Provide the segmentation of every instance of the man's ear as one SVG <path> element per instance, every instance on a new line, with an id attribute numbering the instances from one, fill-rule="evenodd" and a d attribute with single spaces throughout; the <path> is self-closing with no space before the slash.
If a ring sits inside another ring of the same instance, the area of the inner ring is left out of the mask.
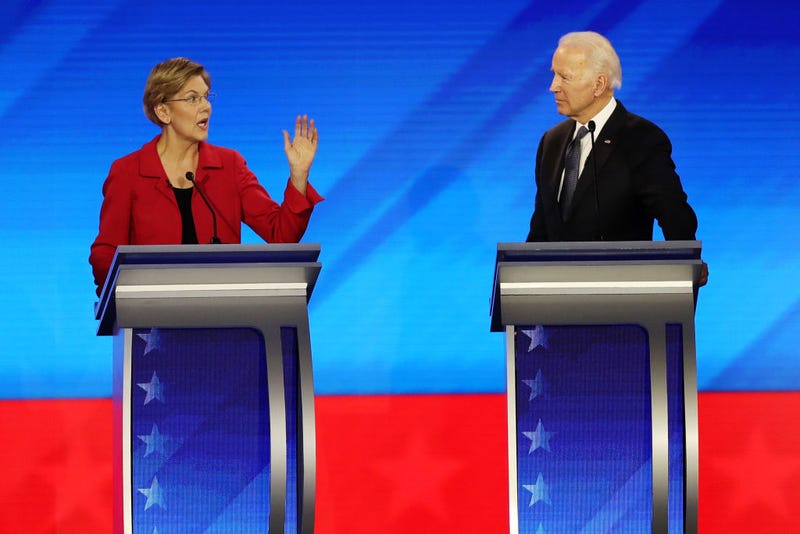
<path id="1" fill-rule="evenodd" d="M 593 91 L 594 96 L 597 97 L 601 95 L 606 91 L 609 86 L 608 79 L 604 73 L 600 73 L 595 79 Z"/>

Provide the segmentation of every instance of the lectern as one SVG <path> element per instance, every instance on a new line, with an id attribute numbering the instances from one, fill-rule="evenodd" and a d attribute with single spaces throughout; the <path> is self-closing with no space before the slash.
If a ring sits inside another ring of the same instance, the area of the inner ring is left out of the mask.
<path id="1" fill-rule="evenodd" d="M 702 267 L 699 241 L 670 241 L 666 242 L 598 242 L 498 244 L 491 312 L 491 330 L 506 332 L 509 464 L 510 523 L 512 533 L 611 532 L 697 532 L 698 444 L 694 316 L 698 282 Z"/>
<path id="2" fill-rule="evenodd" d="M 307 305 L 320 270 L 318 245 L 184 245 L 176 246 L 120 246 L 96 307 L 99 335 L 114 335 L 113 394 L 114 416 L 114 497 L 116 533 L 219 532 L 314 532 L 315 448 L 314 398 Z"/>

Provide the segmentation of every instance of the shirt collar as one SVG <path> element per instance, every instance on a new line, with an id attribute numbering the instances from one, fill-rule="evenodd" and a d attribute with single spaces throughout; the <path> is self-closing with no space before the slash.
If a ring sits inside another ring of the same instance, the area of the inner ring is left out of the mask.
<path id="1" fill-rule="evenodd" d="M 594 135 L 597 137 L 611 116 L 617 105 L 617 101 L 613 96 L 609 101 L 595 116 L 590 119 L 590 121 L 594 121 L 595 125 L 595 130 Z M 573 137 L 577 134 L 577 132 L 581 127 L 585 127 L 587 125 L 576 122 Z"/>

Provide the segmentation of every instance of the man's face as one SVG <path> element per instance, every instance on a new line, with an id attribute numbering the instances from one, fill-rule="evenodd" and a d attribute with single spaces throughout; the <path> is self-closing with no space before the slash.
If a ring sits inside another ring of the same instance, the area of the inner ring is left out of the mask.
<path id="1" fill-rule="evenodd" d="M 589 73 L 586 62 L 586 54 L 577 47 L 559 47 L 553 55 L 551 70 L 554 74 L 549 90 L 554 94 L 558 113 L 576 120 L 584 125 L 594 114 L 594 110 L 590 109 L 595 100 L 596 78 Z"/>

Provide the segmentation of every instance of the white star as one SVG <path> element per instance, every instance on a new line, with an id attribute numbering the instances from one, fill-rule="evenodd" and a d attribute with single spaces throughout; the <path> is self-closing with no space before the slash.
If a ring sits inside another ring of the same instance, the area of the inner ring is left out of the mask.
<path id="1" fill-rule="evenodd" d="M 160 400 L 164 404 L 163 388 L 165 388 L 158 378 L 154 371 L 150 383 L 138 383 L 136 384 L 147 393 L 144 401 L 145 406 L 154 399 Z"/>
<path id="2" fill-rule="evenodd" d="M 529 454 L 533 453 L 537 449 L 541 448 L 549 452 L 552 452 L 549 443 L 550 439 L 556 432 L 547 432 L 544 428 L 541 419 L 540 419 L 534 432 L 523 432 L 523 435 L 532 440 Z"/>
<path id="3" fill-rule="evenodd" d="M 142 333 L 136 334 L 147 343 L 144 350 L 143 355 L 146 355 L 152 351 L 156 350 L 161 348 L 161 338 L 160 331 L 156 328 L 152 328 L 149 333 Z"/>
<path id="4" fill-rule="evenodd" d="M 548 337 L 542 325 L 536 325 L 530 329 L 522 329 L 521 332 L 525 334 L 530 340 L 529 346 L 526 352 L 530 352 L 539 347 L 545 349 L 549 349 L 549 342 Z"/>
<path id="5" fill-rule="evenodd" d="M 540 396 L 545 396 L 546 390 L 546 385 L 543 380 L 541 370 L 538 370 L 536 375 L 533 380 L 523 380 L 523 383 L 527 385 L 531 390 L 529 398 L 529 401 L 532 401 L 536 398 Z"/>
<path id="6" fill-rule="evenodd" d="M 542 523 L 540 522 L 537 529 L 535 534 L 545 534 L 544 529 L 543 531 Z"/>
<path id="7" fill-rule="evenodd" d="M 162 456 L 165 455 L 165 449 L 164 447 L 165 443 L 169 438 L 168 436 L 160 433 L 155 423 L 153 426 L 150 435 L 138 435 L 138 438 L 143 441 L 146 445 L 145 457 L 154 452 L 159 452 Z"/>
<path id="8" fill-rule="evenodd" d="M 148 498 L 145 504 L 145 511 L 154 505 L 157 505 L 166 510 L 163 500 L 163 492 L 162 492 L 158 482 L 157 477 L 154 477 L 152 482 L 150 488 L 140 488 L 137 490 Z"/>
<path id="9" fill-rule="evenodd" d="M 528 507 L 532 506 L 537 502 L 542 501 L 548 504 L 552 504 L 549 497 L 548 486 L 544 483 L 542 474 L 540 473 L 535 484 L 533 485 L 523 485 L 524 488 L 532 494 L 531 500 Z"/>

